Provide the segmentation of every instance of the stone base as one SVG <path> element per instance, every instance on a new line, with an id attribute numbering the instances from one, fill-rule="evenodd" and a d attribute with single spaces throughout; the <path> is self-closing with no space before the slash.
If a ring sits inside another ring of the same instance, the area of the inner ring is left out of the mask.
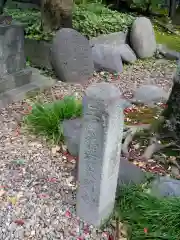
<path id="1" fill-rule="evenodd" d="M 15 88 L 20 87 L 26 84 L 30 83 L 32 74 L 32 71 L 28 68 L 26 69 L 24 69 L 15 73 L 6 75 L 0 78 L 0 93 L 2 93 L 6 91 L 11 90 Z"/>
<path id="2" fill-rule="evenodd" d="M 34 96 L 39 92 L 54 85 L 56 81 L 57 80 L 41 75 L 40 71 L 34 68 L 29 68 L 29 70 L 32 74 L 31 77 L 30 82 L 24 85 L 17 85 L 20 84 L 20 80 L 16 80 L 18 81 L 18 83 L 14 89 L 8 90 L 2 93 L 0 93 L 0 108 L 4 108 L 8 106 L 7 105 L 12 103 L 13 102 L 20 101 L 27 97 Z"/>

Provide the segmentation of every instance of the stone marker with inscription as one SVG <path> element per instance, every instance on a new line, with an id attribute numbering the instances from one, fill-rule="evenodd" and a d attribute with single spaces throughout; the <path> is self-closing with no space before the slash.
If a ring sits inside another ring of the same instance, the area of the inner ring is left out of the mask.
<path id="1" fill-rule="evenodd" d="M 11 17 L 9 16 L 3 16 L 1 17 L 0 18 L 0 93 L 4 92 L 8 90 L 16 88 L 29 83 L 31 79 L 32 72 L 30 69 L 26 68 L 26 62 L 24 54 L 24 32 L 23 25 L 20 23 L 13 21 Z"/>
<path id="2" fill-rule="evenodd" d="M 80 83 L 86 83 L 89 78 L 93 76 L 94 67 L 91 48 L 87 39 L 75 30 L 67 28 L 62 29 L 58 30 L 53 40 L 51 52 L 51 59 L 52 65 L 56 73 L 60 80 L 65 82 Z"/>
<path id="3" fill-rule="evenodd" d="M 107 220 L 113 211 L 118 177 L 123 129 L 124 121 L 123 108 L 121 108 L 121 94 L 118 88 L 116 88 L 113 84 L 105 83 L 100 83 L 90 86 L 86 91 L 86 102 L 84 108 L 84 112 L 82 126 L 80 145 L 78 179 L 77 204 L 77 215 L 88 223 L 98 227 L 105 221 Z M 116 101 L 111 101 L 112 99 L 116 99 Z"/>

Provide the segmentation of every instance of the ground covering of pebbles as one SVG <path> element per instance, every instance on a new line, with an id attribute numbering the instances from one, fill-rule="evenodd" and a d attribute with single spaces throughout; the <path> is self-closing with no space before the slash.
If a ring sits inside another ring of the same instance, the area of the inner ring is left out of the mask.
<path id="1" fill-rule="evenodd" d="M 101 232 L 83 222 L 75 216 L 75 200 L 76 184 L 71 173 L 75 166 L 76 160 L 72 156 L 68 155 L 65 146 L 61 147 L 50 147 L 43 138 L 24 133 L 17 120 L 17 115 L 22 115 L 27 113 L 27 106 L 26 101 L 10 105 L 5 109 L 0 109 L 0 212 L 0 240 L 54 240 L 58 239 L 71 240 L 76 239 L 81 240 L 90 239 L 94 240 L 103 239 L 113 240 L 112 231 L 114 229 L 108 228 Z M 142 83 L 155 84 L 162 86 L 168 92 L 172 85 L 172 77 L 175 67 L 174 63 L 161 60 L 155 64 L 153 60 L 128 67 L 120 76 L 110 76 L 103 73 L 94 76 L 89 82 L 110 81 L 120 87 L 122 91 L 132 90 Z M 47 100 L 51 100 L 55 98 L 61 98 L 65 95 L 69 95 L 74 94 L 81 95 L 85 87 L 58 82 L 54 88 L 38 96 Z"/>

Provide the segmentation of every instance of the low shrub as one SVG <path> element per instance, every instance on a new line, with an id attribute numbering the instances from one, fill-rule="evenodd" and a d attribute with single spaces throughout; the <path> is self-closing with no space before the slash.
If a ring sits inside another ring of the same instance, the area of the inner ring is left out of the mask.
<path id="1" fill-rule="evenodd" d="M 126 31 L 131 25 L 134 19 L 133 15 L 129 14 L 122 13 L 115 11 L 113 11 L 109 9 L 101 4 L 95 3 L 91 3 L 93 4 L 80 5 L 76 5 L 75 8 L 73 22 L 74 27 L 80 32 L 87 37 L 94 37 L 99 35 L 100 34 L 105 34 L 120 31 Z"/>
<path id="2" fill-rule="evenodd" d="M 110 10 L 110 9 L 99 3 L 90 3 L 84 4 L 75 5 L 73 15 L 73 25 L 76 30 L 80 32 L 84 35 L 89 38 L 94 37 L 100 34 L 104 34 L 119 31 L 126 31 L 131 24 L 134 18 L 132 15 Z M 42 32 L 40 24 L 41 15 L 39 11 L 27 9 L 22 11 L 19 9 L 11 9 L 5 8 L 4 11 L 9 15 L 11 15 L 14 20 L 24 23 L 25 27 L 26 37 L 29 38 L 39 40 L 51 40 L 54 33 L 48 33 Z"/>
<path id="3" fill-rule="evenodd" d="M 45 136 L 47 139 L 53 141 L 53 143 L 57 143 L 62 140 L 63 140 L 63 134 L 61 122 L 65 119 L 69 119 L 81 116 L 82 112 L 82 103 L 71 96 L 68 96 L 61 100 L 54 101 L 53 103 L 46 103 L 44 104 L 36 103 L 32 106 L 32 110 L 29 114 L 24 117 L 24 122 L 29 130 L 34 133 L 37 134 Z"/>

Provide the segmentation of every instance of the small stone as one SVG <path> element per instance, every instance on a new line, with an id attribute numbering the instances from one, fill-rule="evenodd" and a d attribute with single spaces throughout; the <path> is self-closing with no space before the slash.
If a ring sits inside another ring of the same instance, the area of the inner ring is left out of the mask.
<path id="1" fill-rule="evenodd" d="M 35 236 L 36 233 L 35 230 L 32 230 L 30 234 L 31 236 Z"/>

